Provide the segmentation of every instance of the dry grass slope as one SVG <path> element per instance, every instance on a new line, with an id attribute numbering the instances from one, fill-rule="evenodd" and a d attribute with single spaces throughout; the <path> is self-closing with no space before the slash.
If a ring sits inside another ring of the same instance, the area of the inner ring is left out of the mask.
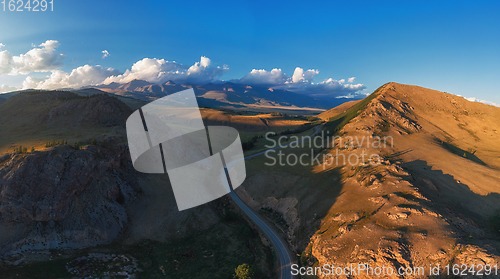
<path id="1" fill-rule="evenodd" d="M 474 103 L 453 95 L 416 86 L 389 83 L 382 86 L 368 98 L 348 108 L 337 109 L 329 118 L 330 122 L 325 125 L 325 131 L 335 131 L 345 142 L 356 137 L 374 140 L 377 136 L 392 137 L 393 141 L 384 147 L 356 143 L 346 148 L 317 150 L 313 152 L 329 153 L 334 157 L 377 153 L 383 159 L 380 165 L 372 166 L 366 161 L 354 166 L 342 162 L 331 165 L 301 166 L 278 165 L 263 167 L 272 160 L 265 157 L 256 157 L 248 162 L 248 179 L 238 192 L 255 208 L 278 213 L 285 222 L 279 226 L 297 252 L 302 254 L 303 265 L 320 266 L 326 263 L 341 266 L 351 263 L 359 263 L 398 268 L 453 264 L 498 264 L 500 260 L 500 214 L 500 149 L 499 145 L 500 108 Z M 283 150 L 287 154 L 301 155 L 312 151 L 308 148 L 289 148 Z M 421 278 L 409 276 L 394 276 L 390 278 Z"/>

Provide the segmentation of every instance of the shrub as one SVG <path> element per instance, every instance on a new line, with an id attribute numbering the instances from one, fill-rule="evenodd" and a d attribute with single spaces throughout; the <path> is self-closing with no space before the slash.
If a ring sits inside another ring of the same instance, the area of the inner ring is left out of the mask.
<path id="1" fill-rule="evenodd" d="M 21 144 L 18 148 L 14 148 L 14 152 L 20 154 L 24 154 L 28 153 L 28 149 L 27 147 L 23 147 Z"/>
<path id="2" fill-rule="evenodd" d="M 67 140 L 63 140 L 59 141 L 54 140 L 52 141 L 47 141 L 45 145 L 45 147 L 50 148 L 48 147 L 52 147 L 54 146 L 67 144 Z"/>
<path id="3" fill-rule="evenodd" d="M 300 259 L 302 265 L 305 266 L 307 265 L 307 256 L 305 251 L 304 250 L 301 254 Z"/>
<path id="4" fill-rule="evenodd" d="M 259 138 L 262 138 L 262 135 L 258 136 L 257 135 L 253 137 L 248 141 L 244 142 L 243 141 L 242 146 L 243 150 L 248 150 L 252 149 Z"/>
<path id="5" fill-rule="evenodd" d="M 252 266 L 251 266 L 247 264 L 241 264 L 243 265 L 239 265 L 235 270 L 235 274 L 233 276 L 234 279 L 251 279 L 254 273 Z"/>

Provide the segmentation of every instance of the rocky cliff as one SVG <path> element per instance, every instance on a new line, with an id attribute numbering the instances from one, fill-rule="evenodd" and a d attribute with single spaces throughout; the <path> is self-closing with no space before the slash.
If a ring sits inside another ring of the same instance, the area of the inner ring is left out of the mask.
<path id="1" fill-rule="evenodd" d="M 1 158 L 0 169 L 0 254 L 4 255 L 29 250 L 67 248 L 81 248 L 109 242 L 117 238 L 128 225 L 127 205 L 136 198 L 135 179 L 125 145 L 118 145 L 111 149 L 90 145 L 82 149 L 76 149 L 67 145 L 62 145 L 43 151 L 26 154 L 8 154 Z"/>

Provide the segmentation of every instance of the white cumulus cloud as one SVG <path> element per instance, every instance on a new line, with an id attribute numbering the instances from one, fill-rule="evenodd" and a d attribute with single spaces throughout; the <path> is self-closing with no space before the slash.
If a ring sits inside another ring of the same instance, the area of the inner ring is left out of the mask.
<path id="1" fill-rule="evenodd" d="M 44 79 L 38 79 L 28 76 L 23 83 L 23 89 L 27 89 L 31 88 L 36 89 L 48 89 L 71 88 L 79 88 L 84 86 L 88 86 L 100 84 L 107 78 L 111 76 L 115 76 L 121 74 L 118 70 L 111 68 L 105 68 L 99 65 L 95 66 L 85 65 L 72 70 L 70 74 L 63 71 L 57 70 L 52 71 L 51 75 Z"/>
<path id="2" fill-rule="evenodd" d="M 310 69 L 306 71 L 299 67 L 296 67 L 292 76 L 292 83 L 307 82 L 311 82 L 314 77 L 319 74 L 319 70 L 316 70 Z"/>
<path id="3" fill-rule="evenodd" d="M 16 87 L 12 87 L 4 84 L 1 84 L 0 87 L 0 94 L 2 93 L 6 93 L 17 90 L 17 88 Z"/>
<path id="4" fill-rule="evenodd" d="M 281 89 L 302 94 L 323 98 L 357 97 L 355 96 L 362 90 L 366 88 L 363 84 L 353 84 L 355 77 L 352 77 L 347 80 L 343 79 L 338 80 L 330 78 L 320 82 L 314 82 L 314 78 L 319 74 L 319 70 L 315 69 L 304 70 L 304 68 L 296 67 L 292 76 L 290 77 L 280 69 L 275 68 L 270 71 L 259 69 L 260 70 L 255 69 L 237 81 L 238 83 L 260 86 L 265 86 L 277 89 Z"/>
<path id="5" fill-rule="evenodd" d="M 103 50 L 102 52 L 103 56 L 102 54 L 102 59 L 103 59 L 109 56 L 110 54 L 107 50 Z"/>
<path id="6" fill-rule="evenodd" d="M 155 59 L 145 58 L 133 64 L 131 69 L 127 69 L 124 73 L 112 68 L 104 68 L 100 65 L 94 66 L 87 65 L 76 68 L 69 73 L 59 70 L 55 70 L 51 71 L 51 75 L 44 79 L 38 79 L 28 76 L 23 83 L 23 89 L 33 88 L 38 89 L 77 88 L 102 84 L 108 84 L 112 82 L 122 83 L 126 83 L 136 79 L 143 80 L 155 83 L 162 83 L 171 80 L 177 83 L 185 83 L 202 84 L 210 82 L 218 81 L 220 76 L 228 69 L 226 66 L 220 67 L 210 67 L 211 62 L 209 58 L 205 57 L 201 57 L 200 61 L 190 66 L 183 65 L 174 61 L 167 61 L 163 59 Z"/>
<path id="7" fill-rule="evenodd" d="M 133 64 L 131 68 L 126 70 L 124 74 L 108 77 L 103 83 L 108 84 L 112 82 L 122 83 L 126 83 L 136 79 L 143 80 L 154 83 L 163 83 L 169 80 L 171 80 L 177 83 L 188 83 L 201 84 L 218 81 L 220 76 L 226 71 L 228 70 L 227 66 L 210 67 L 211 61 L 209 58 L 202 56 L 199 62 L 197 62 L 189 67 L 174 61 L 167 61 L 163 59 L 149 58 L 145 58 Z"/>
<path id="8" fill-rule="evenodd" d="M 30 50 L 26 53 L 15 56 L 7 50 L 0 51 L 0 74 L 15 75 L 23 74 L 23 75 L 35 72 L 48 72 L 60 68 L 63 64 L 62 62 L 66 56 L 55 49 L 59 46 L 59 42 L 54 40 L 48 40 L 45 42 Z"/>
<path id="9" fill-rule="evenodd" d="M 252 85 L 271 86 L 283 84 L 290 78 L 280 69 L 275 68 L 270 71 L 267 71 L 263 69 L 254 69 L 249 73 L 239 80 L 240 83 Z"/>

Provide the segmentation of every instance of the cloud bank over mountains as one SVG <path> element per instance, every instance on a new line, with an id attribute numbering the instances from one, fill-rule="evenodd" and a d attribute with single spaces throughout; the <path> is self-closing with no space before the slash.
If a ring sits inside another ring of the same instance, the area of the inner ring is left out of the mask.
<path id="1" fill-rule="evenodd" d="M 51 75 L 44 79 L 39 79 L 28 76 L 23 83 L 23 89 L 49 89 L 72 88 L 77 89 L 85 86 L 101 84 L 107 77 L 120 74 L 119 70 L 111 68 L 105 68 L 99 65 L 94 66 L 85 65 L 74 69 L 69 73 L 59 70 L 55 70 L 51 71 Z"/>
<path id="2" fill-rule="evenodd" d="M 6 47 L 2 44 L 0 44 L 0 74 L 7 75 L 18 75 L 20 74 L 25 75 L 34 72 L 48 72 L 60 68 L 63 64 L 65 57 L 64 53 L 60 53 L 55 49 L 59 46 L 59 42 L 54 40 L 47 40 L 46 42 L 39 45 L 39 47 L 35 47 L 24 54 L 17 56 L 12 55 L 9 51 L 5 50 L 1 51 L 1 48 Z"/>
<path id="3" fill-rule="evenodd" d="M 104 84 L 108 84 L 112 82 L 121 83 L 126 83 L 136 79 L 139 80 L 143 80 L 154 83 L 163 83 L 169 80 L 179 83 L 206 84 L 212 82 L 217 82 L 224 72 L 230 70 L 225 64 L 224 66 L 210 67 L 211 61 L 209 58 L 202 56 L 199 62 L 197 62 L 189 67 L 173 61 L 167 61 L 163 59 L 149 58 L 145 58 L 133 64 L 130 70 L 128 68 L 123 74 L 108 76 L 103 82 Z"/>
<path id="4" fill-rule="evenodd" d="M 366 87 L 362 84 L 353 84 L 355 77 L 352 77 L 347 80 L 343 79 L 337 80 L 330 78 L 321 82 L 315 83 L 313 79 L 319 74 L 319 70 L 314 69 L 304 70 L 303 68 L 297 67 L 291 77 L 286 74 L 280 69 L 272 69 L 271 71 L 261 70 L 253 70 L 242 78 L 234 81 L 239 83 L 253 85 L 269 87 L 277 89 L 282 89 L 316 97 L 353 97 Z"/>
<path id="5" fill-rule="evenodd" d="M 221 78 L 229 69 L 228 65 L 214 66 L 208 57 L 202 56 L 199 61 L 189 66 L 177 62 L 154 58 L 145 58 L 136 62 L 128 69 L 123 72 L 113 68 L 105 68 L 99 65 L 84 65 L 67 72 L 60 70 L 66 55 L 58 51 L 59 42 L 54 40 L 47 40 L 46 42 L 34 47 L 26 53 L 16 56 L 6 50 L 1 49 L 6 47 L 0 43 L 0 75 L 28 75 L 23 82 L 22 89 L 45 89 L 78 88 L 103 84 L 108 84 L 112 82 L 121 83 L 126 83 L 136 79 L 156 83 L 163 83 L 170 80 L 176 83 L 204 84 L 225 82 Z M 292 75 L 288 75 L 280 69 L 276 68 L 269 71 L 262 69 L 254 69 L 240 79 L 229 80 L 235 83 L 281 89 L 317 97 L 333 98 L 338 97 L 357 97 L 365 87 L 362 83 L 354 84 L 355 76 L 348 79 L 336 79 L 330 78 L 316 83 L 314 79 L 320 72 L 316 69 L 305 69 L 297 67 Z M 51 72 L 48 76 L 41 78 L 34 78 L 30 73 Z M 12 91 L 13 87 L 6 85 L 1 85 L 0 92 Z M 103 59 L 109 56 L 109 52 L 105 50 L 101 53 Z"/>

